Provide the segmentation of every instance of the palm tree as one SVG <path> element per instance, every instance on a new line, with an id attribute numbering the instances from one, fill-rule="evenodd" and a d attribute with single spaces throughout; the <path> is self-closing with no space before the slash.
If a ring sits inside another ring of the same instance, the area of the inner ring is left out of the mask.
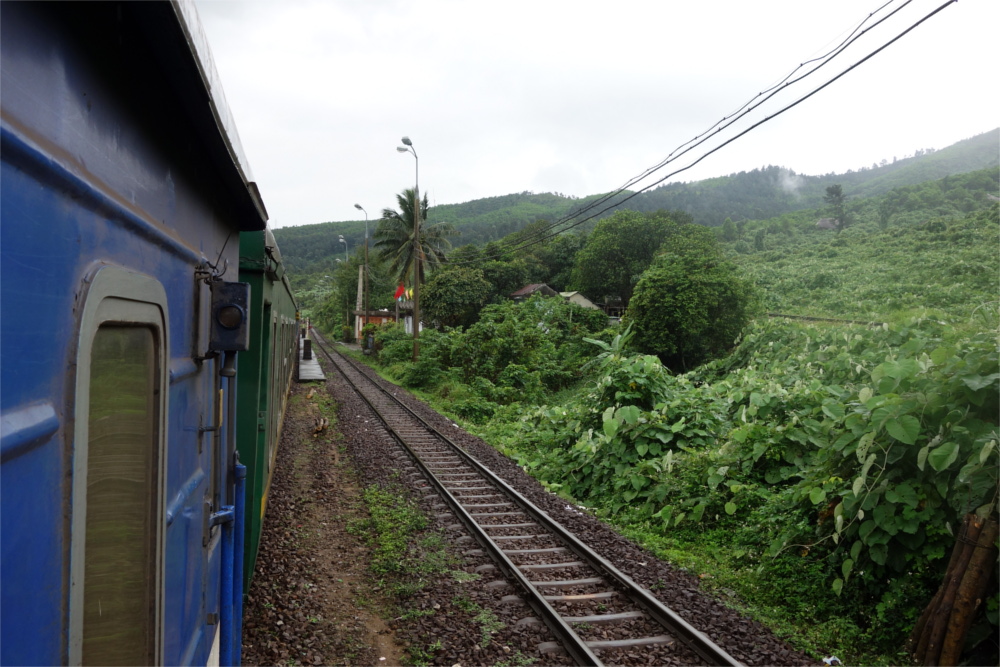
<path id="1" fill-rule="evenodd" d="M 401 281 L 413 274 L 414 248 L 413 240 L 414 226 L 414 211 L 415 193 L 414 189 L 407 189 L 396 196 L 400 211 L 388 208 L 382 210 L 382 217 L 373 235 L 376 240 L 374 246 L 379 252 L 379 258 L 390 263 L 390 270 Z M 432 268 L 446 262 L 445 253 L 452 247 L 448 237 L 455 236 L 459 233 L 448 223 L 442 223 L 427 225 L 428 202 L 426 193 L 420 203 L 420 221 L 419 235 L 420 255 L 420 282 L 424 283 L 428 266 Z"/>

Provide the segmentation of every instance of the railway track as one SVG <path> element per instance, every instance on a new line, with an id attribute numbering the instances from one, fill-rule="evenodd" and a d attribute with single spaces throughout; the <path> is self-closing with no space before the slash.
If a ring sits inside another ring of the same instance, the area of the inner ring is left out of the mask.
<path id="1" fill-rule="evenodd" d="M 408 473 L 440 499 L 438 508 L 449 509 L 470 537 L 463 538 L 478 545 L 467 554 L 487 554 L 494 564 L 478 567 L 480 575 L 498 571 L 504 578 L 489 583 L 491 587 L 512 591 L 501 599 L 506 604 L 526 604 L 535 614 L 521 619 L 520 624 L 543 623 L 557 640 L 537 646 L 541 654 L 565 652 L 575 665 L 603 665 L 605 659 L 613 663 L 616 650 L 646 650 L 655 663 L 678 662 L 685 664 L 734 665 L 742 664 L 632 580 L 448 438 L 361 371 L 353 361 L 332 350 L 318 338 L 318 347 L 377 416 L 401 449 Z M 619 638 L 627 627 L 626 638 L 601 639 L 608 624 L 617 625 Z"/>

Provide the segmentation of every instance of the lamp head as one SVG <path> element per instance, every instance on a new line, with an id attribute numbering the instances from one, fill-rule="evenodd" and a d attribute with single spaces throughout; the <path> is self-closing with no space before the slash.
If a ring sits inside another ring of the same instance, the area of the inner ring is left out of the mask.
<path id="1" fill-rule="evenodd" d="M 403 136 L 401 140 L 404 145 L 407 146 L 412 146 L 412 143 L 408 136 Z"/>
<path id="2" fill-rule="evenodd" d="M 409 152 L 409 151 L 406 147 L 398 146 L 396 149 L 397 151 L 401 153 L 405 152 Z"/>
<path id="3" fill-rule="evenodd" d="M 356 209 L 360 210 L 364 210 L 362 206 L 359 204 L 355 203 L 354 206 Z"/>

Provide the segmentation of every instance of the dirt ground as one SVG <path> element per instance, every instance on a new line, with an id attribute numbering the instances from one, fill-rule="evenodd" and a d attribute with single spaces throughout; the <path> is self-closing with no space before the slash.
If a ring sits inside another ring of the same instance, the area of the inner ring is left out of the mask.
<path id="1" fill-rule="evenodd" d="M 391 601 L 380 598 L 364 574 L 370 555 L 361 537 L 348 531 L 349 526 L 366 518 L 359 485 L 344 450 L 333 417 L 335 408 L 322 383 L 293 386 L 276 466 L 254 578 L 244 610 L 243 663 L 249 665 L 403 665 L 405 653 L 380 615 L 392 614 Z M 321 418 L 330 419 L 330 424 L 322 429 Z"/>

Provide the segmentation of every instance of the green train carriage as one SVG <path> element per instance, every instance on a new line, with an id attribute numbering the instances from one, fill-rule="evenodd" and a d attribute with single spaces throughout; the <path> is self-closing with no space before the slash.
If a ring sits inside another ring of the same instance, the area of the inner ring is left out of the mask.
<path id="1" fill-rule="evenodd" d="M 249 588 L 257 556 L 269 490 L 273 474 L 290 385 L 293 380 L 298 356 L 299 325 L 296 305 L 274 236 L 269 228 L 262 231 L 240 233 L 239 281 L 250 284 L 250 351 L 240 353 L 239 360 L 237 412 L 237 439 L 240 462 L 247 467 L 245 510 L 243 589 L 245 595 Z"/>

